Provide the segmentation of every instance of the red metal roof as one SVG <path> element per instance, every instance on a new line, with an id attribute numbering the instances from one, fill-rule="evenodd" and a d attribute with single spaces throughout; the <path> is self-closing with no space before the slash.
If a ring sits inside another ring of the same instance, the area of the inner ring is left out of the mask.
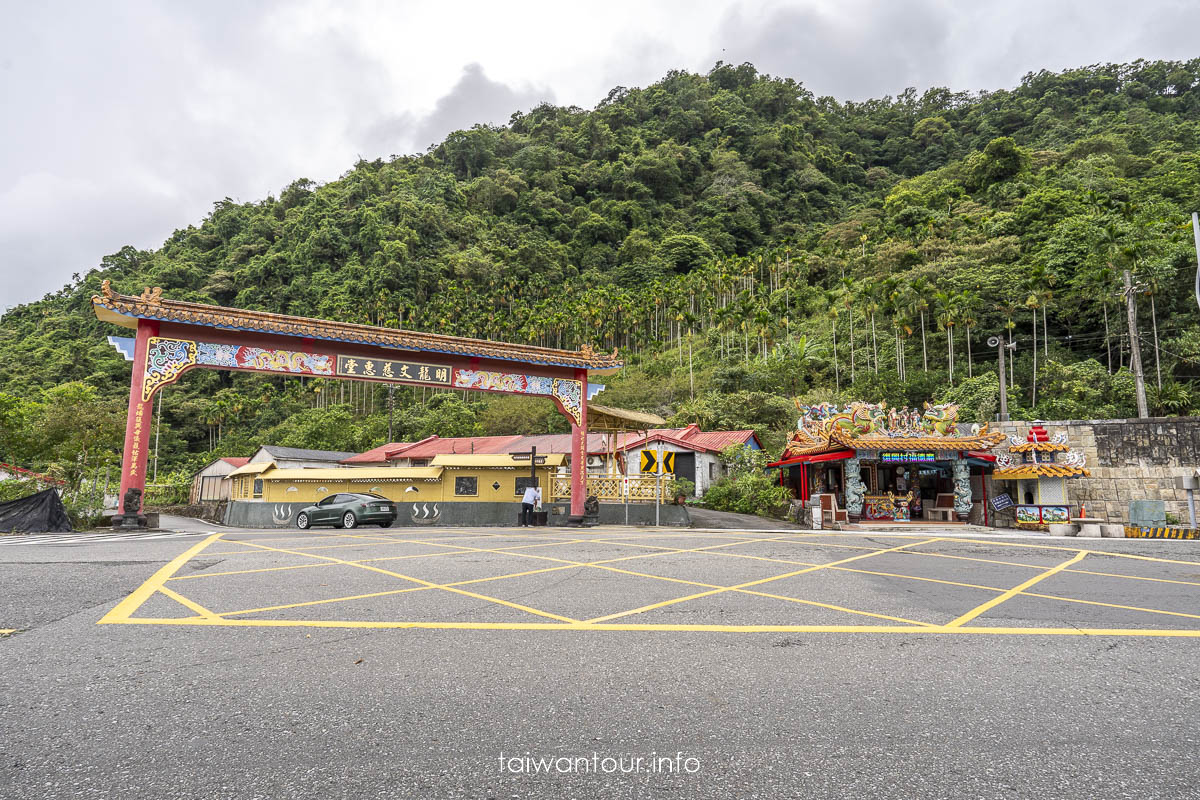
<path id="1" fill-rule="evenodd" d="M 386 451 L 388 460 L 401 459 L 418 459 L 431 458 L 438 455 L 457 454 L 495 454 L 506 453 L 524 437 L 519 435 L 483 437 L 456 437 L 442 438 L 435 435 L 416 443 L 403 446 Z"/>
<path id="2" fill-rule="evenodd" d="M 684 428 L 670 429 L 653 429 L 645 436 L 639 434 L 626 437 L 623 444 L 617 448 L 626 450 L 640 447 L 649 442 L 661 441 L 699 451 L 719 452 L 731 445 L 748 443 L 752 440 L 761 447 L 754 430 L 720 431 L 703 432 L 694 424 Z"/>
<path id="3" fill-rule="evenodd" d="M 527 451 L 534 447 L 541 453 L 571 453 L 571 434 L 542 434 L 530 436 L 515 435 L 478 437 L 456 437 L 444 438 L 433 436 L 416 443 L 394 443 L 386 444 L 344 460 L 340 463 L 354 465 L 380 464 L 399 459 L 423 459 L 446 454 L 498 454 Z M 701 432 L 694 424 L 684 428 L 651 430 L 649 437 L 630 433 L 613 435 L 615 448 L 620 453 L 658 440 L 678 447 L 698 451 L 719 452 L 732 444 L 745 444 L 752 441 L 759 442 L 753 430 Z M 587 439 L 588 455 L 601 455 L 610 451 L 609 433 L 589 433 Z"/>
<path id="4" fill-rule="evenodd" d="M 339 463 L 348 464 L 379 464 L 386 463 L 387 459 L 387 452 L 411 446 L 412 443 L 398 442 L 393 443 L 388 443 L 343 460 Z"/>
<path id="5" fill-rule="evenodd" d="M 542 435 L 524 436 L 510 449 L 517 451 L 528 451 L 532 447 L 536 447 L 539 453 L 571 453 L 571 434 L 543 434 Z M 600 433 L 589 433 L 587 437 L 587 443 L 588 455 L 608 453 L 608 435 Z"/>
<path id="6" fill-rule="evenodd" d="M 239 468 L 250 462 L 249 461 L 249 457 L 225 457 L 221 459 L 221 460 L 237 468 Z"/>

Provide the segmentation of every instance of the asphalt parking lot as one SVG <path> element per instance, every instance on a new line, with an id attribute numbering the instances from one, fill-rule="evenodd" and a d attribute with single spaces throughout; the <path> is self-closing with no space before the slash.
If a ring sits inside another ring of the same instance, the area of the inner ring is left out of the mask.
<path id="1" fill-rule="evenodd" d="M 904 535 L 650 529 L 398 529 L 241 531 L 213 528 L 192 535 L 102 542 L 81 538 L 0 544 L 0 630 L 0 656 L 9 689 L 0 705 L 0 795 L 18 797 L 965 797 L 1194 797 L 1198 739 L 1196 658 L 1200 648 L 1200 544 L 1156 541 L 949 538 L 937 532 Z"/>

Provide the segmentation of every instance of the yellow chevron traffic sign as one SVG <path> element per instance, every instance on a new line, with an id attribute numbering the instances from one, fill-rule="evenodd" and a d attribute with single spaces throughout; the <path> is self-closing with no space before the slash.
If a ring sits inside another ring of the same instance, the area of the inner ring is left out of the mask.
<path id="1" fill-rule="evenodd" d="M 674 473 L 674 468 L 675 452 L 664 452 L 662 455 L 662 461 L 660 466 L 657 452 L 653 450 L 644 449 L 640 451 L 641 453 L 641 466 L 640 473 L 645 474 L 664 472 Z"/>

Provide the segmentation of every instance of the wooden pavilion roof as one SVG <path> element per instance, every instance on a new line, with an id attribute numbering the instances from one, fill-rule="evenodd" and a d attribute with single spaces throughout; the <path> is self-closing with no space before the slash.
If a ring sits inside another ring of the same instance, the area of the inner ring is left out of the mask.
<path id="1" fill-rule="evenodd" d="M 667 424 L 664 418 L 654 414 L 594 404 L 588 405 L 588 426 L 590 430 L 612 432 L 627 432 L 648 430 Z"/>
<path id="2" fill-rule="evenodd" d="M 439 353 L 504 360 L 524 363 L 587 369 L 592 374 L 611 374 L 623 366 L 615 351 L 611 354 L 598 354 L 587 345 L 576 351 L 497 342 L 431 333 L 309 318 L 166 299 L 159 288 L 146 288 L 140 296 L 121 295 L 113 291 L 106 279 L 103 284 L 103 293 L 92 297 L 93 308 L 98 318 L 128 328 L 136 328 L 139 318 L 241 331 L 307 337 L 317 340 L 366 344 L 412 351 Z"/>

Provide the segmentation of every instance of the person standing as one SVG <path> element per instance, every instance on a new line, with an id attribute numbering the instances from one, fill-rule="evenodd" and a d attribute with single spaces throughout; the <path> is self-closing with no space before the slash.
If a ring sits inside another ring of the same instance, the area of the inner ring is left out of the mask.
<path id="1" fill-rule="evenodd" d="M 535 483 L 526 487 L 522 499 L 521 519 L 520 526 L 525 527 L 530 527 L 533 523 L 533 519 L 532 515 L 536 505 L 537 507 L 541 502 L 541 488 Z"/>

